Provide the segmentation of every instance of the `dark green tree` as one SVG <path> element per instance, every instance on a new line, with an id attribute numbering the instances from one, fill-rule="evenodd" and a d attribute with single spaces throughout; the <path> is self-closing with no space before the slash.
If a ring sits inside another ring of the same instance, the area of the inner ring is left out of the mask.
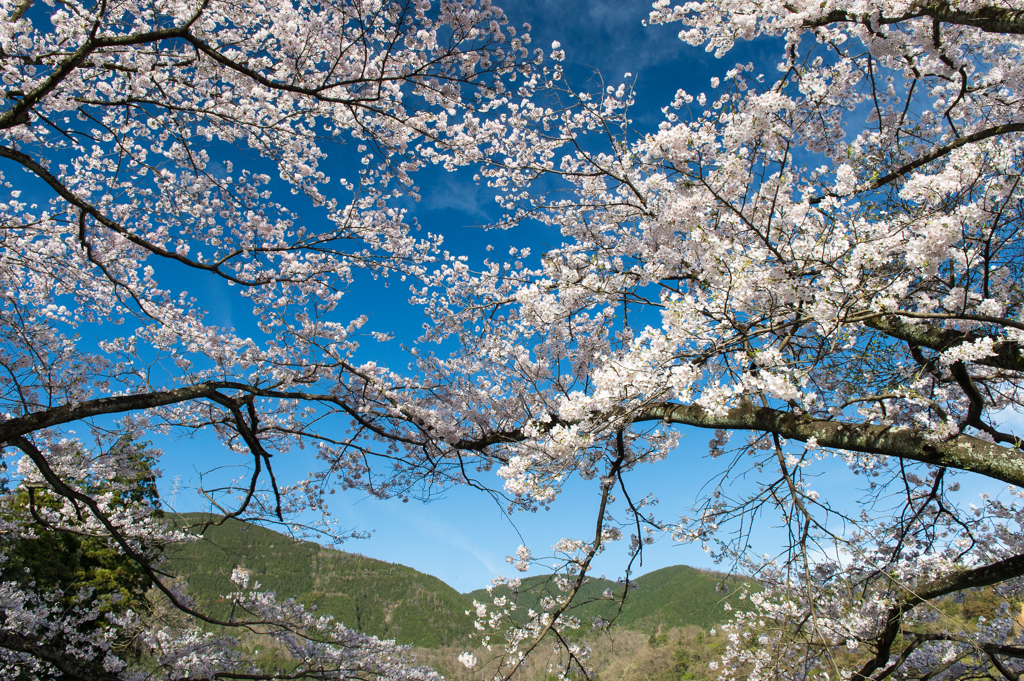
<path id="1" fill-rule="evenodd" d="M 10 478 L 5 475 L 0 490 L 4 497 L 0 510 L 0 520 L 7 529 L 0 538 L 0 546 L 6 558 L 0 562 L 0 581 L 15 583 L 27 590 L 50 595 L 68 612 L 95 605 L 98 617 L 83 621 L 77 626 L 83 633 L 109 627 L 109 615 L 119 615 L 131 610 L 139 614 L 148 610 L 146 593 L 153 584 L 148 571 L 123 553 L 111 539 L 89 531 L 86 519 L 87 509 L 76 507 L 76 514 L 58 513 L 66 501 L 50 486 L 39 480 L 21 480 L 11 490 Z M 110 494 L 112 509 L 149 509 L 148 516 L 162 517 L 153 467 L 160 453 L 133 434 L 119 436 L 109 447 L 94 454 L 78 451 L 81 456 L 104 462 L 100 467 L 85 467 L 82 479 L 63 481 L 68 485 L 94 498 Z M 132 657 L 132 640 L 116 640 L 115 646 Z M 19 678 L 35 678 L 35 674 L 23 675 Z"/>

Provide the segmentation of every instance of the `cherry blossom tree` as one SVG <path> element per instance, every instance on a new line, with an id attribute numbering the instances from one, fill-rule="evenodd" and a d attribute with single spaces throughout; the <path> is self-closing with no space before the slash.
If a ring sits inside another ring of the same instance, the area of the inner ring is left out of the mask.
<path id="1" fill-rule="evenodd" d="M 649 18 L 652 24 L 682 24 L 680 39 L 725 57 L 740 41 L 761 38 L 778 47 L 778 64 L 737 64 L 711 80 L 709 93 L 678 92 L 657 132 L 635 133 L 628 119 L 633 95 L 624 85 L 596 94 L 575 92 L 555 68 L 546 73 L 564 108 L 535 113 L 553 161 L 544 169 L 513 161 L 481 173 L 504 192 L 508 225 L 534 219 L 560 229 L 564 240 L 534 262 L 490 263 L 480 272 L 453 262 L 418 293 L 434 320 L 428 339 L 458 339 L 459 353 L 420 360 L 441 411 L 436 427 L 454 450 L 486 452 L 518 503 L 529 508 L 554 503 L 568 475 L 595 480 L 596 532 L 554 546 L 560 594 L 509 631 L 516 599 L 502 596 L 477 608 L 485 643 L 503 647 L 501 674 L 507 678 L 545 635 L 562 640 L 567 668 L 585 667 L 585 648 L 565 635 L 581 623 L 570 610 L 595 556 L 610 542 L 630 534 L 635 557 L 651 532 L 670 530 L 679 541 L 700 542 L 759 581 L 761 589 L 730 627 L 731 646 L 720 668 L 723 678 L 1017 678 L 1024 667 L 1024 641 L 1015 615 L 1024 573 L 1018 489 L 1024 481 L 1021 439 L 1003 425 L 1021 405 L 1021 343 L 1022 100 L 1024 6 L 1014 3 L 691 2 L 678 6 L 659 0 Z M 707 497 L 679 520 L 660 521 L 624 475 L 641 465 L 679 456 L 677 424 L 713 431 L 708 453 L 723 463 Z M 816 472 L 837 456 L 863 481 L 865 498 L 856 510 L 829 501 L 813 489 Z M 942 605 L 981 588 L 994 588 L 1007 605 L 971 624 L 954 618 Z M 750 555 L 752 521 L 769 514 L 788 531 L 788 546 L 773 556 Z M 989 496 L 972 508 L 956 492 L 967 475 L 1013 486 L 1009 497 Z M 519 190 L 532 171 L 561 177 L 554 191 Z M 739 474 L 756 480 L 753 492 L 734 492 L 728 481 Z M 525 547 L 514 561 L 526 567 L 533 558 Z"/>
<path id="2" fill-rule="evenodd" d="M 682 25 L 681 39 L 726 57 L 738 41 L 759 38 L 778 48 L 778 64 L 736 64 L 711 80 L 709 93 L 677 92 L 658 131 L 634 131 L 627 85 L 580 93 L 563 77 L 561 45 L 540 56 L 488 1 L 444 2 L 67 2 L 2 4 L 0 135 L 3 258 L 1 443 L 12 464 L 9 483 L 45 486 L 60 503 L 45 519 L 52 528 L 89 533 L 142 566 L 166 602 L 197 621 L 267 630 L 302 662 L 292 677 L 431 677 L 401 662 L 398 649 L 273 598 L 236 574 L 238 618 L 222 622 L 201 611 L 161 569 L 155 546 L 183 537 L 157 521 L 144 498 L 126 506 L 75 484 L 91 477 L 132 480 L 131 461 L 102 446 L 119 432 L 211 432 L 250 464 L 246 479 L 205 491 L 224 516 L 285 522 L 340 488 L 398 497 L 453 484 L 484 485 L 494 469 L 513 509 L 552 505 L 572 475 L 593 482 L 596 502 L 593 536 L 562 539 L 552 551 L 558 589 L 524 625 L 508 626 L 516 594 L 476 608 L 485 643 L 501 650 L 499 675 L 508 677 L 541 640 L 561 644 L 566 671 L 586 669 L 586 646 L 567 631 L 582 624 L 570 610 L 595 558 L 608 543 L 629 537 L 634 558 L 658 531 L 705 546 L 761 583 L 731 627 L 723 677 L 1019 677 L 1024 646 L 1009 609 L 967 626 L 944 618 L 941 604 L 966 590 L 993 587 L 1009 602 L 1018 597 L 1024 564 L 1016 496 L 993 496 L 964 509 L 956 493 L 961 476 L 1024 485 L 1024 454 L 1003 421 L 1021 402 L 1021 158 L 1024 7 L 1017 4 L 841 2 L 655 4 L 650 23 Z M 136 633 L 151 656 L 141 665 L 118 657 L 103 636 L 74 636 L 100 616 L 84 592 L 71 614 L 54 610 L 55 595 L 4 582 L 2 660 L 9 670 L 62 678 L 259 678 L 227 638 L 190 625 L 143 626 L 134 612 L 108 617 L 109 626 Z M 561 230 L 562 243 L 537 256 L 528 242 L 478 269 L 434 236 L 417 237 L 400 200 L 417 196 L 416 170 L 465 166 L 493 188 L 506 214 L 495 226 L 508 229 L 538 221 Z M 356 358 L 366 317 L 342 298 L 359 278 L 406 282 L 429 322 L 406 370 Z M 654 517 L 649 497 L 626 484 L 629 471 L 688 453 L 678 447 L 680 424 L 714 433 L 706 453 L 723 464 L 706 497 L 667 521 Z M 228 285 L 260 320 L 256 338 L 213 323 L 202 290 L 209 281 Z M 859 509 L 844 509 L 813 490 L 813 474 L 836 456 L 868 487 Z M 272 458 L 299 446 L 314 446 L 324 466 L 307 480 L 278 482 Z M 748 551 L 752 519 L 773 514 L 789 532 L 788 546 L 766 559 Z M 361 168 L 341 181 L 325 174 L 329 150 Z M 730 493 L 729 480 L 740 472 L 757 481 L 752 492 Z M 539 559 L 524 545 L 510 561 L 524 571 Z M 608 599 L 627 599 L 632 562 Z"/>
<path id="3" fill-rule="evenodd" d="M 394 644 L 366 637 L 240 581 L 232 619 L 215 619 L 192 602 L 183 586 L 161 570 L 159 546 L 187 537 L 154 517 L 153 502 L 117 481 L 138 480 L 138 465 L 102 443 L 123 434 L 214 431 L 227 449 L 248 456 L 250 475 L 239 484 L 205 491 L 224 516 L 285 521 L 321 502 L 316 492 L 330 476 L 378 495 L 401 494 L 414 484 L 449 481 L 447 470 L 429 470 L 414 451 L 404 469 L 383 479 L 366 476 L 366 456 L 401 457 L 393 443 L 415 450 L 426 441 L 390 388 L 392 373 L 353 360 L 365 315 L 338 308 L 340 299 L 359 274 L 378 279 L 416 277 L 435 256 L 440 239 L 414 237 L 412 222 L 389 200 L 417 195 L 410 176 L 424 165 L 450 169 L 483 159 L 501 130 L 488 131 L 479 119 L 535 68 L 527 33 L 519 33 L 489 1 L 307 2 L 37 2 L 26 0 L 0 6 L 0 180 L 7 195 L 2 205 L 0 439 L 9 462 L 4 481 L 11 495 L 31 488 L 53 500 L 29 519 L 8 513 L 3 532 L 32 537 L 33 520 L 53 531 L 83 535 L 136 563 L 165 601 L 188 617 L 150 627 L 141 612 L 101 610 L 93 592 L 56 593 L 35 580 L 2 582 L 1 673 L 36 678 L 259 678 L 266 675 L 235 651 L 230 636 L 212 635 L 199 624 L 261 631 L 280 640 L 299 665 L 288 678 L 435 678 L 435 673 L 412 666 Z M 261 335 L 255 339 L 209 322 L 207 289 L 214 280 L 231 287 L 256 315 Z M 290 486 L 277 482 L 270 457 L 302 442 L 320 447 L 325 477 Z M 329 178 L 321 166 L 333 146 L 348 157 L 352 179 Z M 144 651 L 139 662 L 119 656 L 110 641 L 133 638 Z M 101 494 L 82 480 L 112 480 Z"/>

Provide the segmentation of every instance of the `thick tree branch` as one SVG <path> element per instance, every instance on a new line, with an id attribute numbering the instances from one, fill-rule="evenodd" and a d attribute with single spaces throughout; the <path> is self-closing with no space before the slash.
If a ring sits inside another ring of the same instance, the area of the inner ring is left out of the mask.
<path id="1" fill-rule="evenodd" d="M 181 263 L 190 267 L 214 273 L 234 283 L 245 286 L 253 286 L 255 283 L 240 279 L 222 270 L 218 264 L 201 263 L 165 249 L 144 239 L 108 217 L 95 207 L 72 192 L 43 165 L 28 155 L 16 149 L 0 146 L 0 157 L 15 161 L 44 181 L 63 199 L 94 219 L 98 223 L 122 236 L 129 241 L 147 250 L 155 255 Z"/>
<path id="2" fill-rule="evenodd" d="M 75 404 L 67 404 L 9 419 L 0 423 L 0 443 L 6 443 L 15 438 L 40 430 L 100 415 L 121 413 L 164 406 L 212 396 L 221 385 L 210 382 L 164 391 L 99 398 Z"/>
<path id="3" fill-rule="evenodd" d="M 882 332 L 891 337 L 940 352 L 948 350 L 961 344 L 971 342 L 987 336 L 983 334 L 974 334 L 938 327 L 925 323 L 910 324 L 902 320 L 898 312 L 894 314 L 874 316 L 861 320 L 865 326 Z M 1000 341 L 993 345 L 994 356 L 977 360 L 973 363 L 1001 369 L 1024 372 L 1024 354 L 1019 343 L 1012 341 Z"/>
<path id="4" fill-rule="evenodd" d="M 857 681 L 865 681 L 889 660 L 892 647 L 901 630 L 903 615 L 920 604 L 964 589 L 991 586 L 1010 579 L 1024 575 L 1024 555 L 1017 555 L 993 564 L 973 569 L 949 573 L 920 587 L 908 590 L 906 594 L 890 608 L 885 628 L 876 642 L 876 655 L 867 662 L 852 678 Z"/>
<path id="5" fill-rule="evenodd" d="M 55 68 L 53 72 L 35 88 L 20 99 L 7 111 L 0 114 L 0 129 L 10 128 L 28 122 L 28 112 L 75 70 L 81 66 L 89 55 L 99 50 L 110 47 L 124 47 L 151 43 L 183 36 L 207 6 L 208 0 L 206 0 L 196 11 L 183 26 L 156 30 L 131 35 L 99 37 L 91 36 L 73 53 Z M 20 14 L 16 10 L 14 18 L 20 18 Z M 23 3 L 27 11 L 29 2 Z M 94 34 L 99 26 L 93 26 Z"/>
<path id="6" fill-rule="evenodd" d="M 948 2 L 932 2 L 913 5 L 907 12 L 894 16 L 862 14 L 836 9 L 823 16 L 803 21 L 804 28 L 815 28 L 834 23 L 865 23 L 876 22 L 880 25 L 892 25 L 916 18 L 929 17 L 942 23 L 964 26 L 972 26 L 991 33 L 1016 34 L 1024 34 L 1024 10 L 989 5 L 968 11 L 953 9 Z M 793 12 L 799 11 L 795 6 L 788 4 L 784 7 Z"/>
<path id="7" fill-rule="evenodd" d="M 958 137 L 953 141 L 945 145 L 941 146 L 909 163 L 878 179 L 870 185 L 870 189 L 877 189 L 941 157 L 958 148 L 987 139 L 1014 132 L 1024 132 L 1024 123 L 1010 123 L 981 130 L 969 135 Z"/>
<path id="8" fill-rule="evenodd" d="M 747 430 L 772 433 L 788 440 L 806 442 L 814 437 L 819 446 L 868 454 L 875 454 L 976 473 L 1014 485 L 1024 486 L 1024 452 L 1015 447 L 1006 447 L 964 434 L 942 441 L 933 439 L 929 432 L 918 428 L 843 422 L 814 418 L 806 414 L 755 406 L 751 403 L 714 414 L 695 404 L 685 405 L 665 402 L 648 404 L 638 411 L 629 413 L 622 409 L 606 416 L 633 423 L 661 421 L 708 429 Z M 455 450 L 482 451 L 495 445 L 525 441 L 527 437 L 521 428 L 488 433 L 478 438 L 462 440 L 452 445 Z M 540 427 L 541 432 L 549 430 L 556 425 L 567 425 L 564 420 L 555 418 Z"/>
<path id="9" fill-rule="evenodd" d="M 1015 485 L 1024 485 L 1024 452 L 1016 448 L 1005 447 L 963 434 L 943 442 L 931 439 L 927 431 L 908 427 L 839 422 L 813 418 L 805 414 L 749 405 L 729 409 L 720 415 L 713 414 L 700 406 L 663 403 L 650 405 L 632 417 L 633 422 L 659 420 L 710 429 L 749 430 L 773 433 L 790 440 L 805 442 L 813 438 L 823 447 L 892 457 L 974 472 Z"/>
<path id="10" fill-rule="evenodd" d="M 918 633 L 913 633 L 915 641 L 952 641 L 964 643 L 976 647 L 989 654 L 996 654 L 1017 659 L 1024 659 L 1024 648 L 1016 646 L 981 642 L 974 638 L 962 635 L 945 632 L 941 633 Z"/>
<path id="11" fill-rule="evenodd" d="M 939 158 L 940 158 L 961 147 L 995 137 L 1015 132 L 1024 132 L 1024 123 L 1009 123 L 984 129 L 962 137 L 958 136 L 950 143 L 940 146 L 908 163 L 901 166 L 882 177 L 861 188 L 860 191 L 872 191 L 880 188 Z M 810 205 L 818 205 L 824 197 L 817 197 L 809 200 Z"/>

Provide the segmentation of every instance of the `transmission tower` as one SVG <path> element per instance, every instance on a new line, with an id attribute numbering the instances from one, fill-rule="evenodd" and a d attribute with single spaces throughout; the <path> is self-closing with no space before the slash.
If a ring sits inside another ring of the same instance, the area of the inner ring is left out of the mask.
<path id="1" fill-rule="evenodd" d="M 176 503 L 176 497 L 181 488 L 181 475 L 176 475 L 172 480 L 172 485 L 170 491 L 170 506 L 171 510 L 176 510 L 175 501 Z"/>

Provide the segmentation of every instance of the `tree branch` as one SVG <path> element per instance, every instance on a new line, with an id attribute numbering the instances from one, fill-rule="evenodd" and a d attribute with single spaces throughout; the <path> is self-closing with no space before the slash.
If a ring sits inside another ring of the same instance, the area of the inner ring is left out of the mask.
<path id="1" fill-rule="evenodd" d="M 100 398 L 75 404 L 67 404 L 9 419 L 0 423 L 0 443 L 6 443 L 17 437 L 26 435 L 39 430 L 99 415 L 120 413 L 169 405 L 214 395 L 218 385 L 211 382 L 165 391 Z"/>
<path id="2" fill-rule="evenodd" d="M 867 681 L 873 672 L 885 664 L 890 657 L 892 646 L 901 630 L 902 616 L 913 608 L 920 604 L 964 589 L 991 586 L 1010 579 L 1024 575 L 1024 555 L 1017 555 L 993 564 L 973 569 L 949 573 L 918 588 L 910 590 L 890 608 L 885 628 L 877 640 L 876 655 L 851 677 L 856 681 Z M 1000 648 L 1012 649 L 1006 645 Z M 972 641 L 972 645 L 978 645 Z"/>
<path id="3" fill-rule="evenodd" d="M 892 25 L 916 18 L 929 17 L 943 23 L 981 28 L 984 32 L 1010 34 L 1024 34 L 1024 10 L 993 6 L 983 6 L 971 11 L 954 10 L 948 2 L 933 2 L 914 5 L 909 11 L 897 16 L 882 16 L 873 17 L 868 14 L 859 14 L 838 9 L 833 10 L 821 17 L 803 22 L 804 28 L 815 28 L 834 23 L 859 23 L 876 22 L 881 25 Z M 793 13 L 798 11 L 795 6 L 788 4 L 784 6 Z"/>
<path id="4" fill-rule="evenodd" d="M 749 405 L 729 409 L 719 415 L 712 414 L 699 405 L 651 404 L 630 418 L 632 422 L 659 420 L 710 429 L 749 430 L 773 433 L 787 439 L 803 442 L 815 438 L 820 446 L 836 449 L 888 456 L 977 473 L 1015 485 L 1024 485 L 1024 452 L 1016 448 L 1004 447 L 975 437 L 960 435 L 945 441 L 932 440 L 927 431 L 910 427 L 838 422 L 814 418 L 805 414 Z"/>
<path id="5" fill-rule="evenodd" d="M 70 681 L 118 681 L 122 678 L 117 674 L 107 672 L 91 667 L 84 667 L 75 660 L 73 656 L 60 654 L 54 647 L 43 645 L 28 637 L 16 634 L 10 631 L 0 630 L 0 648 L 18 652 L 30 655 L 50 665 L 58 671 L 61 677 Z M 24 678 L 18 675 L 14 678 Z"/>
<path id="6" fill-rule="evenodd" d="M 864 325 L 906 342 L 941 352 L 965 343 L 987 337 L 987 334 L 975 334 L 936 327 L 926 323 L 910 324 L 901 319 L 899 313 L 871 317 L 861 320 Z M 977 360 L 972 363 L 1008 370 L 1024 372 L 1024 355 L 1020 344 L 1014 341 L 998 341 L 993 346 L 994 356 Z"/>

